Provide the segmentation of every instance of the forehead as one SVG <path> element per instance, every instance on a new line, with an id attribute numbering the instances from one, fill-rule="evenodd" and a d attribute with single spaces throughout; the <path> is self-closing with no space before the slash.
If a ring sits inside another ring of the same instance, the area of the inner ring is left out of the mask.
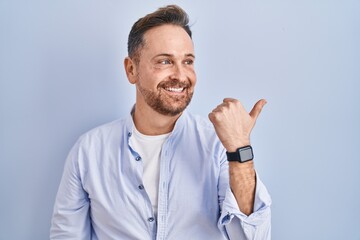
<path id="1" fill-rule="evenodd" d="M 175 55 L 194 54 L 193 44 L 192 40 L 186 31 L 182 27 L 168 24 L 151 29 L 144 34 L 144 42 L 145 44 L 142 50 L 143 54 L 147 55 L 150 54 L 150 55 L 162 53 L 172 54 Z"/>

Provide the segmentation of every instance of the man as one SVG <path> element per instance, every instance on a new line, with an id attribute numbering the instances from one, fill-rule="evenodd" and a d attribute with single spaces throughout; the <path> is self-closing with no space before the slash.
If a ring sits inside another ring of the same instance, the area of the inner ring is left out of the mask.
<path id="1" fill-rule="evenodd" d="M 74 146 L 68 157 L 55 204 L 51 230 L 51 239 L 205 239 L 270 239 L 270 198 L 264 186 L 258 178 L 254 170 L 252 150 L 250 146 L 250 133 L 260 112 L 266 101 L 262 100 L 258 101 L 250 113 L 246 112 L 238 100 L 227 98 L 209 114 L 210 123 L 185 111 L 192 97 L 196 81 L 194 66 L 195 56 L 187 14 L 179 7 L 172 5 L 160 9 L 138 20 L 133 26 L 129 35 L 128 48 L 128 57 L 123 61 L 129 83 L 136 85 L 136 103 L 129 117 L 98 127 L 83 135 Z"/>

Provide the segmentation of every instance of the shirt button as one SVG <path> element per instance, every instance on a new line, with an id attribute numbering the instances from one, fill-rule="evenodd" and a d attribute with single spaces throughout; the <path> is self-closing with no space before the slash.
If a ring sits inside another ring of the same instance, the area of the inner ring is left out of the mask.
<path id="1" fill-rule="evenodd" d="M 141 159 L 140 155 L 139 157 L 138 155 L 135 159 L 136 161 L 140 161 Z"/>
<path id="2" fill-rule="evenodd" d="M 144 188 L 144 186 L 142 184 L 137 187 L 141 190 L 145 189 Z"/>
<path id="3" fill-rule="evenodd" d="M 128 137 L 131 137 L 132 133 L 130 132 L 128 132 Z"/>
<path id="4" fill-rule="evenodd" d="M 155 219 L 152 217 L 148 218 L 149 223 L 150 222 L 153 222 Z"/>

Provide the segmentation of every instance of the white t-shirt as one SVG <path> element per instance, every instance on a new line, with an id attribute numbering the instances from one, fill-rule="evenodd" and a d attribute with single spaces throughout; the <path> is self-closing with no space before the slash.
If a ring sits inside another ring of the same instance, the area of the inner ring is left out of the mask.
<path id="1" fill-rule="evenodd" d="M 162 146 L 165 141 L 170 134 L 170 133 L 166 134 L 153 136 L 145 135 L 141 133 L 134 127 L 134 133 L 132 138 L 130 138 L 130 142 L 134 150 L 141 156 L 143 163 L 143 184 L 152 204 L 153 210 L 156 218 L 157 217 L 158 199 L 159 180 L 160 164 L 160 159 Z"/>

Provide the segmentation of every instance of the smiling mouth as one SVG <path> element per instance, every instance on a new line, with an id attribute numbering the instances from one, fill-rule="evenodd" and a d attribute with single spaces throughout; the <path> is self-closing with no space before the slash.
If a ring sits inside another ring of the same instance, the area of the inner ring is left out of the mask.
<path id="1" fill-rule="evenodd" d="M 180 88 L 171 87 L 168 87 L 164 88 L 166 91 L 176 93 L 182 93 L 183 92 L 185 88 L 184 87 Z"/>

